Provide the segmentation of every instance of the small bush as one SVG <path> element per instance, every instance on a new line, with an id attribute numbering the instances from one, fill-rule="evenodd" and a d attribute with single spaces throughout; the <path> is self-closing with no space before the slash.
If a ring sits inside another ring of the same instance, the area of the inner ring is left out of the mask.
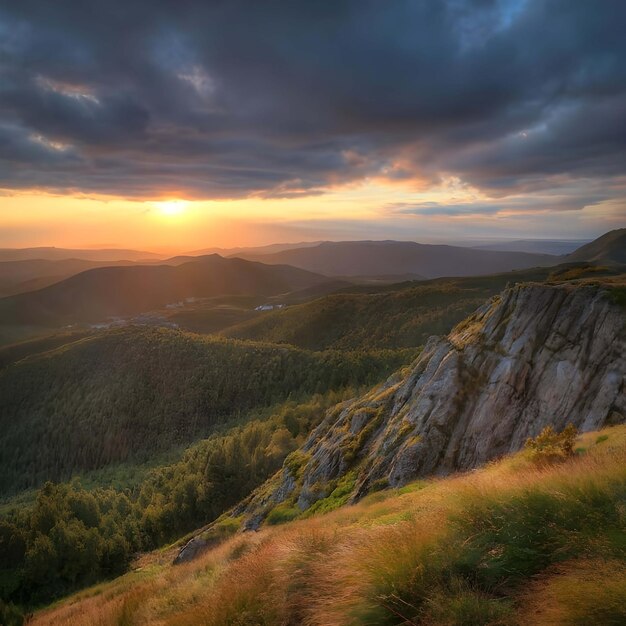
<path id="1" fill-rule="evenodd" d="M 305 467 L 311 458 L 310 454 L 303 452 L 300 450 L 295 450 L 288 455 L 285 460 L 284 465 L 298 481 Z"/>
<path id="2" fill-rule="evenodd" d="M 293 520 L 299 516 L 301 512 L 299 509 L 286 503 L 282 503 L 270 511 L 266 519 L 267 524 L 274 525 L 282 524 Z"/>
<path id="3" fill-rule="evenodd" d="M 570 423 L 561 433 L 557 433 L 552 426 L 547 426 L 537 437 L 528 439 L 525 445 L 525 447 L 531 459 L 538 465 L 548 465 L 565 460 L 574 455 L 574 444 L 579 431 Z"/>
<path id="4" fill-rule="evenodd" d="M 226 516 L 217 520 L 216 523 L 203 533 L 202 538 L 206 540 L 211 547 L 215 546 L 237 533 L 242 524 L 242 517 L 234 517 Z"/>
<path id="5" fill-rule="evenodd" d="M 7 604 L 0 599 L 0 624 L 3 626 L 22 626 L 24 623 L 24 618 L 19 609 L 10 603 Z"/>
<path id="6" fill-rule="evenodd" d="M 326 513 L 336 509 L 347 503 L 354 489 L 357 475 L 355 471 L 351 471 L 338 480 L 334 488 L 328 496 L 315 502 L 306 512 L 305 517 L 309 517 L 318 513 Z"/>
<path id="7" fill-rule="evenodd" d="M 386 489 L 389 487 L 389 482 L 387 477 L 383 477 L 372 482 L 369 488 L 369 492 L 372 493 Z"/>
<path id="8" fill-rule="evenodd" d="M 623 307 L 626 307 L 626 287 L 614 287 L 609 291 L 611 301 L 614 303 Z"/>

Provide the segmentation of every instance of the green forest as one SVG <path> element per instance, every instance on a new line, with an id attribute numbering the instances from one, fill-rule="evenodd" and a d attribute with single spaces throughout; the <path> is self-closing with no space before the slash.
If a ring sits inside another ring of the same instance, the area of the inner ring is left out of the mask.
<path id="1" fill-rule="evenodd" d="M 252 409 L 271 406 L 288 399 L 303 400 L 316 393 L 375 383 L 412 358 L 416 351 L 339 352 L 333 351 L 315 353 L 289 347 L 212 338 L 164 329 L 130 327 L 106 332 L 22 360 L 0 371 L 0 424 L 3 434 L 0 442 L 0 494 L 7 495 L 40 485 L 46 480 L 67 480 L 74 474 L 124 462 L 143 463 L 159 454 L 209 435 L 216 427 L 240 418 Z"/>
<path id="2" fill-rule="evenodd" d="M 416 281 L 388 286 L 356 286 L 331 295 L 273 312 L 232 326 L 223 330 L 222 335 L 234 338 L 288 344 L 311 350 L 339 349 L 350 350 L 369 348 L 388 349 L 416 347 L 424 344 L 431 335 L 444 334 L 492 296 L 500 292 L 509 283 L 521 281 L 541 281 L 546 279 L 550 270 L 540 269 L 471 278 L 439 279 L 427 281 Z"/>
<path id="3" fill-rule="evenodd" d="M 329 407 L 356 394 L 359 390 L 346 388 L 341 391 L 312 396 L 310 400 L 299 404 L 289 400 L 273 410 L 250 415 L 246 422 L 191 446 L 177 463 L 151 469 L 138 486 L 120 490 L 104 486 L 88 489 L 77 479 L 68 483 L 55 484 L 48 482 L 39 489 L 31 504 L 5 505 L 0 524 L 0 597 L 24 606 L 35 606 L 97 581 L 123 572 L 137 552 L 162 546 L 215 519 L 249 493 L 280 468 L 286 456 L 302 444 L 306 436 L 321 420 Z M 231 528 L 226 523 L 224 533 Z"/>

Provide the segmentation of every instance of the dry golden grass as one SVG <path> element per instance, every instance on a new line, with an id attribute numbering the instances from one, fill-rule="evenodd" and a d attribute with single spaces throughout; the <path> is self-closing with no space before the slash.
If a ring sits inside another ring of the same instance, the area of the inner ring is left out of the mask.
<path id="1" fill-rule="evenodd" d="M 547 626 L 558 626 L 609 625 L 621 626 L 626 623 L 626 564 L 620 560 L 591 560 L 571 561 L 555 569 L 547 575 L 539 578 L 530 586 L 524 598 L 525 606 L 521 616 L 523 623 Z"/>
<path id="2" fill-rule="evenodd" d="M 509 457 L 475 472 L 417 483 L 411 488 L 374 493 L 356 505 L 344 507 L 328 514 L 235 536 L 189 564 L 174 567 L 162 562 L 162 555 L 143 558 L 142 569 L 78 595 L 36 615 L 32 625 L 165 626 L 381 626 L 389 624 L 468 625 L 536 624 L 540 625 L 613 624 L 611 615 L 618 614 L 614 598 L 624 598 L 626 567 L 616 545 L 626 548 L 625 539 L 601 534 L 588 537 L 574 526 L 562 536 L 586 556 L 565 552 L 559 562 L 529 575 L 520 583 L 504 579 L 493 588 L 465 572 L 462 552 L 476 537 L 463 537 L 463 525 L 480 524 L 484 511 L 501 510 L 515 521 L 516 507 L 526 516 L 534 515 L 534 497 L 552 502 L 594 504 L 621 497 L 621 528 L 626 531 L 626 425 L 586 435 L 577 443 L 588 451 L 560 465 L 538 468 L 523 454 Z"/>

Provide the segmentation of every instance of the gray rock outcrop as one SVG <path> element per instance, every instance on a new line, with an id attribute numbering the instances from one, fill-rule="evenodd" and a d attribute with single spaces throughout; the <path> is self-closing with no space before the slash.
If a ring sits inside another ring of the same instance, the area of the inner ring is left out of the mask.
<path id="1" fill-rule="evenodd" d="M 626 367 L 625 312 L 600 286 L 546 285 L 517 285 L 490 301 L 454 329 L 447 337 L 431 337 L 417 361 L 366 395 L 329 412 L 298 453 L 302 462 L 295 473 L 292 461 L 263 488 L 263 498 L 253 496 L 237 510 L 257 520 L 272 506 L 288 498 L 302 511 L 328 495 L 350 471 L 354 476 L 351 499 L 356 500 L 376 485 L 400 486 L 418 477 L 470 469 L 505 454 L 521 449 L 527 438 L 535 436 L 548 424 L 559 430 L 571 423 L 583 432 L 626 420 Z"/>

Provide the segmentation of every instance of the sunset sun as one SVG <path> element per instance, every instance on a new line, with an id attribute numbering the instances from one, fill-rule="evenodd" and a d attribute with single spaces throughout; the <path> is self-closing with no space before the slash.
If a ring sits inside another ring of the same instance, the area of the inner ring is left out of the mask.
<path id="1" fill-rule="evenodd" d="M 168 200 L 164 201 L 155 202 L 154 204 L 162 216 L 173 217 L 179 216 L 183 214 L 189 202 L 182 200 Z"/>

